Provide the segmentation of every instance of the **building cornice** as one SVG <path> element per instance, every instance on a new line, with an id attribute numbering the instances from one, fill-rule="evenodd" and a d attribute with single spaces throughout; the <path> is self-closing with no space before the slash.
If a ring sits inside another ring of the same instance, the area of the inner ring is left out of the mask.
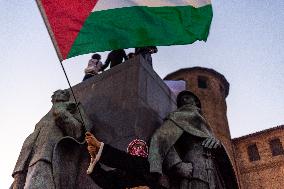
<path id="1" fill-rule="evenodd" d="M 260 131 L 246 135 L 240 137 L 234 138 L 232 140 L 233 142 L 237 142 L 241 140 L 247 139 L 248 138 L 257 136 L 261 136 L 268 133 L 269 132 L 271 132 L 277 130 L 284 129 L 284 125 L 281 125 L 274 127 Z"/>

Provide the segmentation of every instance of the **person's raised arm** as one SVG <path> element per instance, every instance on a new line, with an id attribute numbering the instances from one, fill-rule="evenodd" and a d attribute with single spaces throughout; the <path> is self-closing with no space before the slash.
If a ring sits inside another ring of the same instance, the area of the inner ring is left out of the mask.
<path id="1" fill-rule="evenodd" d="M 124 61 L 128 60 L 128 58 L 125 51 L 123 49 L 123 55 Z"/>
<path id="2" fill-rule="evenodd" d="M 125 152 L 115 148 L 107 144 L 104 144 L 103 149 L 102 149 L 99 161 L 104 164 L 111 167 L 116 168 L 135 173 L 141 173 L 148 172 L 149 170 L 149 164 L 147 160 L 147 158 L 144 158 L 136 156 L 131 155 Z M 98 149 L 100 149 L 101 143 L 103 142 L 98 141 L 94 135 L 93 135 L 89 132 L 87 132 L 85 138 L 88 145 L 91 145 Z"/>
<path id="3" fill-rule="evenodd" d="M 102 71 L 106 69 L 109 65 L 110 64 L 110 60 L 109 55 L 106 60 L 101 69 Z"/>

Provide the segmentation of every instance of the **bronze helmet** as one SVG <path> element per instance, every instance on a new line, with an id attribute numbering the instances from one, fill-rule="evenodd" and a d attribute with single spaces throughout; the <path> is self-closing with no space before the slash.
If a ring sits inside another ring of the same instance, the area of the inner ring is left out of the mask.
<path id="1" fill-rule="evenodd" d="M 199 99 L 195 94 L 188 90 L 183 90 L 185 91 L 181 91 L 177 96 L 176 103 L 177 101 L 177 106 L 179 109 L 182 105 L 181 98 L 183 95 L 190 95 L 194 97 L 197 107 L 201 109 L 201 103 Z"/>

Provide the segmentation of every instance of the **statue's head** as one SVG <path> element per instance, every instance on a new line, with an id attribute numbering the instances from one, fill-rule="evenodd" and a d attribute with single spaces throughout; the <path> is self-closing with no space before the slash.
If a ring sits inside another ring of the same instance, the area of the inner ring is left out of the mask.
<path id="1" fill-rule="evenodd" d="M 199 99 L 195 94 L 190 91 L 187 90 L 183 90 L 185 91 L 180 92 L 177 97 L 177 107 L 179 108 L 185 105 L 193 105 L 198 107 L 201 108 L 201 103 Z"/>
<path id="2" fill-rule="evenodd" d="M 51 102 L 53 103 L 58 102 L 64 102 L 69 101 L 70 97 L 70 94 L 68 90 L 64 90 L 58 89 L 60 90 L 55 91 L 52 96 L 51 98 L 52 98 Z"/>

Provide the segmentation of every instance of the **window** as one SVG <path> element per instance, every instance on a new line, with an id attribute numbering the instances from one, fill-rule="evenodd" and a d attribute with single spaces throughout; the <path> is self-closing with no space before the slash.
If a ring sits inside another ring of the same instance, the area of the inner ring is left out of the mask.
<path id="1" fill-rule="evenodd" d="M 203 76 L 198 76 L 198 87 L 201 88 L 206 89 L 208 87 L 207 84 L 208 78 Z"/>
<path id="2" fill-rule="evenodd" d="M 250 145 L 249 145 L 247 149 L 250 162 L 251 161 L 255 161 L 260 160 L 260 157 L 257 146 L 255 145 L 257 144 L 252 144 Z"/>
<path id="3" fill-rule="evenodd" d="M 269 143 L 271 151 L 273 156 L 281 155 L 284 154 L 284 150 L 283 149 L 282 144 L 279 138 L 275 138 L 277 139 L 270 140 Z"/>

